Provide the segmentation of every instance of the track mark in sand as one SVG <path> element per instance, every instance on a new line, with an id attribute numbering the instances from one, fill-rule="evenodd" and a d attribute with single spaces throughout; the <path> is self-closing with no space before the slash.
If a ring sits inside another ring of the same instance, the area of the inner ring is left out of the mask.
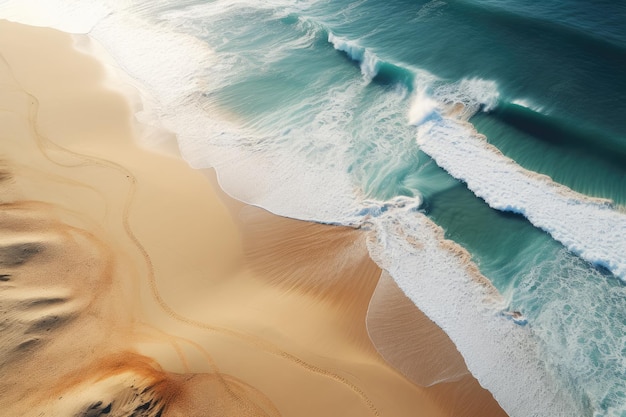
<path id="1" fill-rule="evenodd" d="M 177 339 L 180 339 L 186 342 L 188 341 L 180 337 L 173 336 L 146 323 L 142 323 L 142 327 L 143 326 L 160 335 L 161 337 L 160 339 L 151 335 L 146 331 L 141 331 L 139 330 L 135 332 L 135 335 L 145 341 L 159 340 L 166 339 L 170 345 L 171 345 L 180 361 L 186 373 L 191 373 L 191 369 L 181 346 Z"/>
<path id="2" fill-rule="evenodd" d="M 325 370 L 310 364 L 295 356 L 283 351 L 280 355 L 282 357 L 297 364 L 311 372 L 327 377 L 347 386 L 363 400 L 370 411 L 375 416 L 381 416 L 375 406 L 367 396 L 364 391 L 344 377 Z"/>
<path id="3" fill-rule="evenodd" d="M 251 335 L 212 325 L 184 317 L 170 307 L 161 296 L 158 290 L 149 255 L 137 239 L 135 241 L 139 249 L 143 253 L 151 271 L 149 278 L 149 282 L 153 296 L 164 312 L 174 319 L 194 327 L 228 336 L 240 340 L 261 350 L 289 361 L 298 366 L 303 368 L 312 373 L 326 377 L 346 386 L 358 396 L 374 416 L 379 417 L 380 414 L 375 406 L 361 388 L 351 382 L 346 378 L 332 372 L 311 364 L 287 352 L 280 349 L 269 342 L 257 337 Z"/>
<path id="4" fill-rule="evenodd" d="M 377 417 L 381 414 L 362 389 L 342 376 L 309 363 L 279 348 L 266 340 L 247 334 L 190 319 L 178 313 L 167 304 L 160 294 L 156 282 L 154 268 L 150 256 L 134 233 L 129 221 L 130 212 L 137 188 L 137 179 L 132 172 L 122 165 L 108 160 L 75 152 L 60 145 L 48 138 L 38 130 L 37 125 L 39 106 L 39 102 L 36 97 L 20 85 L 15 76 L 12 76 L 15 82 L 30 99 L 29 117 L 39 149 L 44 157 L 54 164 L 68 169 L 90 165 L 102 167 L 116 171 L 125 176 L 129 186 L 123 208 L 122 223 L 126 234 L 141 254 L 147 267 L 148 282 L 154 299 L 163 311 L 175 320 L 197 328 L 231 337 L 253 346 L 265 352 L 284 359 L 310 372 L 333 380 L 343 385 L 356 394 L 368 409 L 372 415 Z M 77 159 L 77 163 L 60 162 L 50 155 L 54 152 L 67 155 Z M 228 390 L 241 404 L 247 411 L 252 411 L 239 394 L 232 391 L 229 384 L 223 381 Z M 0 55 L 0 59 L 5 62 L 9 71 L 13 71 L 5 58 Z M 238 384 L 248 385 L 239 380 Z"/>
<path id="5" fill-rule="evenodd" d="M 260 391 L 241 380 L 230 375 L 224 374 L 219 368 L 209 353 L 202 345 L 187 338 L 171 335 L 146 323 L 145 326 L 167 340 L 173 346 L 185 368 L 187 374 L 191 374 L 187 360 L 181 347 L 179 342 L 188 344 L 199 352 L 206 362 L 210 369 L 209 375 L 217 384 L 221 392 L 225 393 L 232 402 L 236 403 L 236 409 L 240 411 L 243 410 L 245 416 L 253 416 L 258 417 L 260 412 L 263 416 L 270 417 L 274 416 L 279 417 L 281 414 L 271 401 L 264 396 Z M 251 401 L 249 393 L 253 393 L 256 397 L 256 401 Z M 230 410 L 231 405 L 221 405 L 226 409 Z M 151 339 L 150 334 L 144 334 L 146 338 Z"/>

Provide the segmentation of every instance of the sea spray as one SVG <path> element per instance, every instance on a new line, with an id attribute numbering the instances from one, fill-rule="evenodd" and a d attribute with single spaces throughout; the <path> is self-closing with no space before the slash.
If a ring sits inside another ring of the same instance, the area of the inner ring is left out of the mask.
<path id="1" fill-rule="evenodd" d="M 436 111 L 439 105 L 437 101 L 429 97 L 425 91 L 420 91 L 415 94 L 408 112 L 408 118 L 409 124 L 416 126 L 421 125 L 433 117 L 439 117 Z"/>
<path id="2" fill-rule="evenodd" d="M 379 61 L 375 54 L 369 50 L 361 46 L 359 46 L 357 42 L 350 41 L 337 36 L 330 32 L 328 36 L 328 42 L 333 43 L 334 48 L 347 54 L 349 58 L 359 63 L 361 72 L 366 80 L 372 80 L 378 73 Z"/>

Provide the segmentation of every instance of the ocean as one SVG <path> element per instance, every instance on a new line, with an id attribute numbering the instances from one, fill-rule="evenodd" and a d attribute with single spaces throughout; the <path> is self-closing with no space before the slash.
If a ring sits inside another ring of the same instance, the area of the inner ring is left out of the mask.
<path id="1" fill-rule="evenodd" d="M 143 110 L 136 115 L 140 121 L 176 132 L 182 155 L 193 168 L 216 168 L 221 186 L 232 196 L 280 215 L 319 222 L 359 227 L 369 232 L 368 246 L 374 260 L 389 273 L 408 297 L 452 338 L 472 373 L 512 417 L 547 416 L 626 417 L 626 87 L 626 3 L 622 1 L 532 0 L 291 0 L 63 1 L 1 0 L 0 17 L 90 35 L 104 47 L 144 96 Z"/>

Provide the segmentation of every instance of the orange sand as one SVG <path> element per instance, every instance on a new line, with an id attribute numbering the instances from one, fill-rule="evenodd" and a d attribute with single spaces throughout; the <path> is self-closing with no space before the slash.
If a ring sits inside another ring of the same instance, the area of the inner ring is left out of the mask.
<path id="1" fill-rule="evenodd" d="M 372 345 L 366 330 L 367 308 L 382 271 L 369 259 L 361 231 L 281 218 L 229 199 L 216 186 L 212 174 L 192 170 L 177 156 L 142 149 L 137 143 L 143 130 L 132 118 L 140 101 L 128 86 L 117 85 L 101 62 L 74 49 L 74 40 L 89 44 L 87 37 L 75 37 L 52 30 L 0 22 L 0 334 L 0 411 L 6 416 L 312 416 L 505 416 L 491 396 L 466 372 L 464 362 L 446 335 L 387 283 L 387 296 L 402 307 L 387 314 L 383 308 L 369 317 L 373 329 L 398 315 L 409 318 L 393 334 L 402 346 L 421 346 L 424 374 L 417 365 L 403 371 L 414 381 L 432 381 L 438 374 L 461 379 L 424 388 L 413 383 L 385 362 Z M 400 367 L 412 361 L 410 351 L 388 353 L 391 362 Z M 432 341 L 444 355 L 425 348 Z"/>

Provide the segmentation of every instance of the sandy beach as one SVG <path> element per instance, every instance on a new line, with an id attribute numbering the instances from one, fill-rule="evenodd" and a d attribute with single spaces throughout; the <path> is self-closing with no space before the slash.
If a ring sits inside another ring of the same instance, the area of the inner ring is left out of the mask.
<path id="1" fill-rule="evenodd" d="M 192 170 L 177 154 L 174 134 L 140 125 L 133 118 L 142 105 L 138 92 L 115 76 L 115 69 L 76 49 L 91 49 L 89 37 L 0 21 L 0 268 L 0 414 L 8 416 L 378 416 L 481 416 L 506 416 L 492 397 L 467 371 L 464 361 L 448 337 L 404 296 L 389 277 L 368 257 L 365 231 L 282 218 L 232 199 L 219 188 L 215 172 Z M 162 135 L 163 150 L 145 149 L 140 138 L 147 133 Z"/>

